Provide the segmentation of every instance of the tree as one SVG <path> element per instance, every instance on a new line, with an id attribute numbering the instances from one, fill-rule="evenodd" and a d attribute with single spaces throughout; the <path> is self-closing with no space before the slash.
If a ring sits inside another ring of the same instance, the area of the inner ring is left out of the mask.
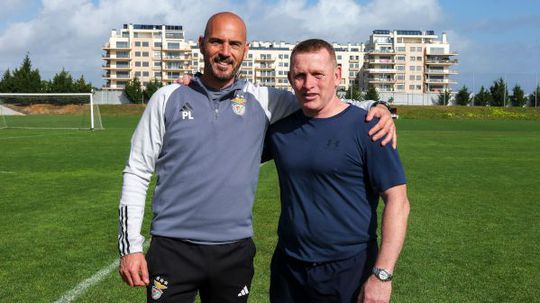
<path id="1" fill-rule="evenodd" d="M 471 100 L 470 96 L 470 92 L 469 92 L 467 87 L 465 86 L 463 86 L 458 92 L 455 98 L 457 106 L 458 105 L 467 105 L 469 104 Z"/>
<path id="2" fill-rule="evenodd" d="M 86 82 L 83 75 L 81 75 L 81 76 L 78 80 L 73 83 L 73 92 L 82 93 L 90 93 L 92 90 L 92 84 Z"/>
<path id="3" fill-rule="evenodd" d="M 366 100 L 370 100 L 379 101 L 379 97 L 378 93 L 376 89 L 373 85 L 369 84 L 368 86 L 368 90 L 367 91 L 364 99 Z"/>
<path id="4" fill-rule="evenodd" d="M 163 84 L 159 81 L 156 79 L 152 79 L 146 86 L 146 88 L 143 93 L 144 95 L 144 99 L 148 101 L 151 97 L 157 90 L 163 86 Z"/>
<path id="5" fill-rule="evenodd" d="M 513 89 L 513 93 L 510 99 L 512 106 L 517 107 L 523 107 L 527 101 L 524 95 L 524 92 L 519 85 L 516 84 Z"/>
<path id="6" fill-rule="evenodd" d="M 472 101 L 473 105 L 476 106 L 486 106 L 492 103 L 491 99 L 491 95 L 482 85 L 480 89 L 480 90 L 474 97 Z"/>
<path id="7" fill-rule="evenodd" d="M 448 105 L 449 103 L 450 97 L 451 99 L 451 94 L 449 90 L 444 90 L 443 92 L 442 90 L 438 96 L 437 104 L 440 105 Z"/>
<path id="8" fill-rule="evenodd" d="M 7 69 L 4 73 L 1 80 L 0 81 L 0 92 L 4 93 L 8 93 L 13 92 L 14 87 L 13 78 L 9 69 Z"/>
<path id="9" fill-rule="evenodd" d="M 357 88 L 351 85 L 347 91 L 346 92 L 345 97 L 346 99 L 357 100 L 362 100 L 362 96 L 360 90 Z"/>
<path id="10" fill-rule="evenodd" d="M 24 58 L 20 68 L 14 70 L 11 77 L 12 79 L 12 93 L 37 93 L 41 92 L 41 77 L 38 69 L 32 70 L 32 64 L 28 54 Z"/>
<path id="11" fill-rule="evenodd" d="M 528 100 L 528 106 L 532 107 L 536 107 L 540 106 L 540 85 L 538 85 L 535 90 L 535 91 L 530 94 Z"/>
<path id="12" fill-rule="evenodd" d="M 54 93 L 69 93 L 74 92 L 74 88 L 73 79 L 70 73 L 62 69 L 62 71 L 56 74 L 55 75 L 49 85 L 49 91 L 47 92 Z"/>
<path id="13" fill-rule="evenodd" d="M 142 88 L 141 83 L 137 77 L 135 77 L 135 78 L 129 81 L 125 86 L 124 91 L 128 99 L 133 103 L 142 103 L 143 99 L 143 92 Z"/>
<path id="14" fill-rule="evenodd" d="M 493 106 L 505 106 L 508 102 L 508 93 L 507 86 L 503 79 L 501 77 L 499 80 L 495 81 L 494 82 L 492 86 L 490 88 L 491 97 L 492 97 L 490 105 Z"/>

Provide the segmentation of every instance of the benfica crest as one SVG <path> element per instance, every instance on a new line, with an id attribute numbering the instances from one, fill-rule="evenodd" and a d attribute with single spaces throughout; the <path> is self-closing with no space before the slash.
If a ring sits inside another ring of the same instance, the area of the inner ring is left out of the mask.
<path id="1" fill-rule="evenodd" d="M 167 288 L 168 281 L 167 281 L 159 276 L 154 279 L 151 294 L 152 299 L 157 300 L 162 296 L 164 292 L 168 287 Z"/>
<path id="2" fill-rule="evenodd" d="M 244 115 L 246 108 L 246 102 L 247 102 L 243 95 L 244 94 L 238 94 L 231 100 L 231 104 L 233 112 L 238 115 L 240 116 Z"/>

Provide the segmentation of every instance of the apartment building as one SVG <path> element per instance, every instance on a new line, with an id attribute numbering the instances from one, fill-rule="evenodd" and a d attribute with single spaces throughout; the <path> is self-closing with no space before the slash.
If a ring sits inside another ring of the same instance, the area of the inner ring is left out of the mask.
<path id="1" fill-rule="evenodd" d="M 109 40 L 103 47 L 104 53 L 101 58 L 106 61 L 101 68 L 105 71 L 102 76 L 106 82 L 102 88 L 116 90 L 123 89 L 126 83 L 137 76 L 144 85 L 154 78 L 166 84 L 171 83 L 186 72 L 192 72 L 198 69 L 199 59 L 198 61 L 199 52 L 194 50 L 194 43 L 185 41 L 182 26 L 176 25 L 159 25 L 125 24 L 121 30 L 112 30 Z"/>
<path id="2" fill-rule="evenodd" d="M 367 43 L 345 44 L 332 43 L 336 53 L 337 62 L 342 67 L 342 80 L 338 90 L 347 90 L 352 86 L 358 87 L 365 91 L 371 83 L 379 92 L 397 92 L 414 93 L 439 92 L 448 89 L 450 84 L 457 83 L 448 77 L 457 73 L 452 67 L 458 60 L 450 58 L 458 54 L 451 51 L 444 32 L 440 39 L 433 31 L 375 30 Z M 102 67 L 105 82 L 103 89 L 122 90 L 127 82 L 137 77 L 144 86 L 154 79 L 168 85 L 185 74 L 204 70 L 204 61 L 196 42 L 185 40 L 183 28 L 179 25 L 124 24 L 121 30 L 112 30 L 108 41 L 103 48 L 105 52 L 102 58 L 105 62 Z M 291 52 L 295 44 L 285 42 L 251 41 L 247 58 L 243 61 L 240 71 L 240 77 L 265 86 L 291 90 L 287 77 Z"/>
<path id="3" fill-rule="evenodd" d="M 458 73 L 451 68 L 458 63 L 457 59 L 451 59 L 458 54 L 451 51 L 446 34 L 442 33 L 440 37 L 432 31 L 402 30 L 374 30 L 366 46 L 365 61 L 361 75 L 361 89 L 367 89 L 368 85 L 372 85 L 380 92 L 428 93 L 432 92 L 436 93 L 450 89 L 451 84 L 458 83 L 449 77 Z"/>
<path id="4" fill-rule="evenodd" d="M 113 90 L 120 90 L 124 88 L 127 82 L 137 77 L 143 85 L 154 79 L 168 85 L 186 73 L 193 73 L 204 70 L 204 62 L 197 43 L 185 40 L 182 26 L 176 25 L 159 25 L 125 24 L 121 30 L 113 29 L 108 41 L 103 47 L 105 54 L 101 57 L 105 62 L 102 67 L 104 71 L 103 76 L 106 82 L 102 88 Z M 287 73 L 289 69 L 290 53 L 295 44 L 283 42 L 251 41 L 247 58 L 243 61 L 240 71 L 240 77 L 265 86 L 287 89 L 291 89 L 287 79 Z M 352 83 L 358 83 L 359 74 L 363 64 L 364 50 L 364 44 L 334 44 L 338 63 L 342 68 L 342 81 L 339 89 L 346 90 Z"/>

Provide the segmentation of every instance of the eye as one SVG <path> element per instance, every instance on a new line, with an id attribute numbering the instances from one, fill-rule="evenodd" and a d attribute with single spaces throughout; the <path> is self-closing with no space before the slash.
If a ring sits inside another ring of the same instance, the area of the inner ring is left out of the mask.
<path id="1" fill-rule="evenodd" d="M 319 79 L 323 79 L 325 75 L 321 73 L 315 73 L 314 76 L 315 78 L 321 80 Z"/>

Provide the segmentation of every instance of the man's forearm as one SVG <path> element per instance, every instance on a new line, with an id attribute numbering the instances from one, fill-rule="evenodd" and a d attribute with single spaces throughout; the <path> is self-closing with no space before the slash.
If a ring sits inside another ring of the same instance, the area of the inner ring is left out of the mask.
<path id="1" fill-rule="evenodd" d="M 388 190 L 383 194 L 383 198 L 385 201 L 385 206 L 382 221 L 382 237 L 380 250 L 375 265 L 376 267 L 383 268 L 391 272 L 393 272 L 402 249 L 405 238 L 410 207 L 406 192 L 406 185 L 399 185 Z"/>

